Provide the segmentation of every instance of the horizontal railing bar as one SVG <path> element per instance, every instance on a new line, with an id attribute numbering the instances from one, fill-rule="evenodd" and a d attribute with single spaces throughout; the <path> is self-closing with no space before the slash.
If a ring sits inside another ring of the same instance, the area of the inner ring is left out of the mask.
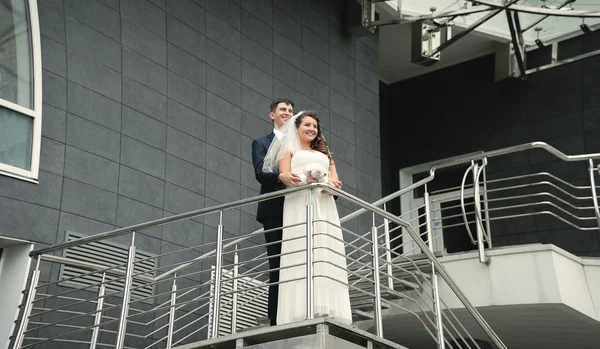
<path id="1" fill-rule="evenodd" d="M 102 318 L 104 319 L 115 320 L 119 320 L 117 319 L 119 318 L 106 315 L 103 315 Z M 136 321 L 129 321 L 129 323 L 131 323 L 142 326 L 147 326 L 147 324 L 145 323 L 140 322 Z"/>
<path id="2" fill-rule="evenodd" d="M 125 332 L 125 336 L 129 336 L 131 337 L 145 339 L 145 337 L 144 336 Z M 98 331 L 108 333 L 115 334 L 118 332 L 114 330 L 103 329 L 101 329 Z M 128 323 L 134 323 L 136 322 L 128 321 Z"/>
<path id="3" fill-rule="evenodd" d="M 578 210 L 591 210 L 595 208 L 592 206 L 576 206 L 561 198 L 548 192 L 539 192 L 541 193 L 536 193 L 520 195 L 505 197 L 489 199 L 488 198 L 487 202 L 494 202 L 510 200 L 521 199 L 531 198 L 539 196 L 548 196 L 561 202 L 561 203 L 571 207 L 572 208 Z M 481 209 L 484 210 L 486 209 Z"/>
<path id="4" fill-rule="evenodd" d="M 190 218 L 198 217 L 217 212 L 259 202 L 265 201 L 303 191 L 309 190 L 313 187 L 317 186 L 323 189 L 329 189 L 330 185 L 319 183 L 314 183 L 297 187 L 289 188 L 248 198 L 241 199 L 226 203 L 220 204 L 175 215 L 154 220 L 132 225 L 106 232 L 89 236 L 75 240 L 58 244 L 45 248 L 35 250 L 30 253 L 30 257 L 35 257 L 41 254 L 45 254 L 71 247 L 111 238 L 148 228 L 152 228 L 169 223 L 173 223 Z"/>
<path id="5" fill-rule="evenodd" d="M 460 156 L 433 165 L 433 169 L 438 169 L 450 167 L 466 163 L 472 160 L 476 161 L 485 158 L 490 158 L 533 149 L 543 149 L 556 157 L 564 161 L 569 162 L 587 161 L 589 159 L 600 159 L 600 153 L 593 153 L 577 155 L 567 155 L 546 143 L 544 142 L 537 141 L 503 148 L 496 150 Z"/>
<path id="6" fill-rule="evenodd" d="M 99 267 L 105 267 L 100 269 L 91 271 L 90 272 L 64 279 L 54 282 L 42 284 L 37 286 L 36 289 L 46 287 L 57 284 L 63 282 L 69 281 L 98 273 L 105 273 L 109 271 L 115 276 L 121 276 L 121 278 L 113 279 L 114 280 L 119 280 L 125 276 L 125 273 L 118 270 L 112 270 L 115 268 L 126 265 L 126 263 L 108 267 L 101 265 L 78 261 L 69 258 L 51 255 L 44 254 L 39 256 L 40 258 L 49 262 L 62 264 L 75 266 L 79 266 L 85 269 L 91 269 Z"/>
<path id="7" fill-rule="evenodd" d="M 174 336 L 176 334 L 180 331 L 199 321 L 208 316 L 208 311 L 207 313 L 194 320 L 191 321 L 185 325 L 178 329 L 174 331 L 172 335 Z M 189 313 L 184 316 L 186 316 L 192 313 Z"/>
<path id="8" fill-rule="evenodd" d="M 582 227 L 578 226 L 556 214 L 550 211 L 538 211 L 540 212 L 535 212 L 519 214 L 509 215 L 497 217 L 491 217 L 487 219 L 483 219 L 483 221 L 494 221 L 506 219 L 525 217 L 540 215 L 549 215 L 554 217 L 574 228 L 581 231 L 588 231 L 597 230 L 599 227 Z M 456 227 L 459 226 L 464 226 L 464 222 L 462 223 L 457 223 L 444 226 L 444 228 Z M 466 222 L 470 224 L 473 223 L 477 223 L 474 220 Z"/>
<path id="9" fill-rule="evenodd" d="M 521 208 L 534 206 L 545 205 L 549 205 L 574 218 L 578 220 L 595 220 L 596 218 L 595 216 L 589 217 L 580 217 L 549 201 L 537 201 L 532 203 L 512 205 L 492 208 L 487 209 L 481 211 L 494 212 L 492 211 L 508 210 L 517 208 Z"/>
<path id="10" fill-rule="evenodd" d="M 435 322 L 432 320 L 428 314 L 428 312 L 430 312 L 434 313 L 434 310 L 430 308 L 430 309 L 426 311 L 415 298 L 412 297 L 405 294 L 406 293 L 401 293 L 386 286 L 382 284 L 382 288 L 388 289 L 385 291 L 388 292 L 397 296 L 403 299 L 407 299 L 413 302 L 421 311 L 425 316 L 426 318 L 435 329 L 436 327 Z M 425 300 L 421 292 L 416 292 L 421 298 L 422 299 L 424 304 L 427 305 L 428 302 Z"/>
<path id="11" fill-rule="evenodd" d="M 84 344 L 90 344 L 90 341 L 77 340 L 61 339 L 52 340 L 52 341 L 57 342 L 73 343 Z M 26 345 L 28 346 L 32 345 L 36 345 L 44 342 L 49 340 L 47 338 L 35 337 L 25 337 L 25 339 L 30 340 L 37 340 L 38 342 L 32 344 Z M 23 348 L 27 346 L 21 347 Z"/>
<path id="12" fill-rule="evenodd" d="M 471 341 L 474 342 L 473 338 L 463 325 L 461 321 L 460 322 L 454 313 L 453 309 L 447 306 L 447 304 L 443 298 L 440 298 L 440 302 L 443 308 L 445 308 L 452 316 L 461 328 L 468 336 Z M 448 317 L 443 311 L 442 313 L 447 319 Z M 449 319 L 448 321 L 452 324 L 452 323 Z"/>
<path id="13" fill-rule="evenodd" d="M 105 326 L 109 324 L 118 322 L 118 318 L 117 320 L 112 320 L 102 323 L 95 325 L 89 326 L 85 328 L 72 331 L 65 333 L 63 333 L 53 337 L 45 339 L 40 342 L 38 342 L 31 344 L 26 345 L 21 347 L 20 349 L 22 349 L 45 342 L 49 341 L 53 341 L 59 338 L 69 335 L 82 332 L 97 327 Z M 48 327 L 50 326 L 46 325 L 30 330 L 25 331 L 29 332 L 33 330 L 39 330 L 39 329 Z M 105 312 L 108 309 L 104 309 Z"/>
<path id="14" fill-rule="evenodd" d="M 388 202 L 400 196 L 417 188 L 422 185 L 427 183 L 434 179 L 435 174 L 435 170 L 432 169 L 429 176 L 421 180 L 406 187 L 384 197 L 372 203 L 371 205 L 376 207 Z M 340 219 L 341 223 L 343 223 L 349 220 L 368 212 L 364 207 L 352 213 L 347 215 Z M 338 193 L 342 192 L 344 191 L 339 190 Z"/>
<path id="15" fill-rule="evenodd" d="M 461 189 L 461 186 L 453 186 L 455 187 L 450 187 L 442 189 L 436 190 L 432 190 L 430 193 L 431 196 L 438 194 L 444 193 L 445 192 L 449 192 Z M 471 184 L 465 184 L 464 187 L 465 189 L 474 187 L 473 186 L 473 183 L 469 183 Z"/>
<path id="16" fill-rule="evenodd" d="M 36 293 L 36 296 L 41 296 L 54 298 L 59 299 L 72 300 L 77 301 L 81 301 L 85 299 L 83 299 L 74 297 L 70 297 L 58 296 L 49 294 L 41 293 Z M 91 303 L 97 303 L 96 299 L 92 301 L 89 302 Z"/>
<path id="17" fill-rule="evenodd" d="M 556 180 L 559 182 L 576 190 L 590 190 L 592 186 L 576 186 L 548 172 L 539 172 L 535 173 L 517 176 L 508 177 L 504 178 L 500 178 L 486 181 L 487 184 L 513 180 L 526 178 L 538 176 L 546 176 Z M 596 186 L 597 190 L 600 186 Z"/>
<path id="18" fill-rule="evenodd" d="M 430 329 L 418 314 L 401 306 L 401 305 L 397 304 L 385 299 L 382 299 L 382 303 L 385 303 L 389 305 L 387 306 L 392 306 L 400 309 L 414 316 L 420 321 L 431 337 L 433 341 L 437 344 L 438 343 L 437 336 L 432 333 Z M 437 327 L 433 324 L 430 325 L 435 329 Z"/>
<path id="19" fill-rule="evenodd" d="M 57 322 L 53 323 L 41 322 L 29 322 L 29 324 L 34 325 L 48 325 L 54 327 L 58 327 L 71 328 L 82 329 L 86 327 L 82 326 L 65 324 Z"/>
<path id="20" fill-rule="evenodd" d="M 301 266 L 305 265 L 304 261 L 303 263 L 299 263 L 292 265 L 288 267 L 283 267 L 273 268 L 263 271 L 256 272 L 245 275 L 239 275 L 235 277 L 227 278 L 228 279 L 221 281 L 223 282 L 237 279 L 241 279 L 252 276 L 266 274 L 270 272 L 279 270 L 280 271 L 285 269 L 288 268 L 294 267 Z M 281 256 L 283 255 L 287 255 L 297 253 L 296 251 L 292 252 L 289 252 L 285 254 L 278 254 Z"/>
<path id="21" fill-rule="evenodd" d="M 440 212 L 445 210 L 454 209 L 462 207 L 462 205 L 458 204 L 459 205 L 454 205 L 450 206 L 442 207 L 439 209 L 431 209 L 430 212 Z M 474 201 L 472 202 L 465 202 L 465 207 L 468 206 L 474 205 Z M 444 201 L 446 201 L 445 199 Z M 488 200 L 489 202 L 489 199 Z"/>
<path id="22" fill-rule="evenodd" d="M 591 200 L 592 198 L 591 196 L 587 197 L 586 196 L 582 197 L 576 196 L 572 194 L 552 183 L 547 181 L 540 181 L 542 182 L 537 182 L 518 185 L 491 189 L 488 189 L 484 192 L 488 193 L 493 193 L 497 192 L 502 191 L 517 189 L 527 188 L 536 186 L 547 185 L 554 188 L 568 196 L 576 200 Z"/>
<path id="23" fill-rule="evenodd" d="M 182 338 L 178 341 L 172 344 L 175 345 L 176 345 L 180 343 L 191 336 L 198 332 L 203 330 L 204 328 L 208 326 L 208 323 L 206 324 L 192 332 L 186 336 Z"/>

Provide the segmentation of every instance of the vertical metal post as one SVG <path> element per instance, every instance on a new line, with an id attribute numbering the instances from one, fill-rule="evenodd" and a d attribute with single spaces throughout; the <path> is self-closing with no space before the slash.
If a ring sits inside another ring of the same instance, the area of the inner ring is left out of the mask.
<path id="1" fill-rule="evenodd" d="M 314 292 L 313 283 L 313 228 L 314 212 L 313 207 L 314 193 L 314 189 L 310 189 L 308 192 L 308 204 L 306 208 L 306 319 L 314 319 L 313 308 Z"/>
<path id="2" fill-rule="evenodd" d="M 233 277 L 233 285 L 232 304 L 231 327 L 231 334 L 235 334 L 237 325 L 237 312 L 238 292 L 237 294 L 238 288 L 238 279 L 237 279 L 239 271 L 238 267 L 239 259 L 238 250 L 238 246 L 236 243 L 235 248 L 234 258 Z"/>
<path id="3" fill-rule="evenodd" d="M 207 334 L 207 339 L 211 339 L 212 334 L 214 330 L 212 330 L 215 325 L 212 317 L 214 306 L 214 288 L 215 290 L 214 281 L 214 277 L 216 276 L 215 271 L 215 266 L 211 264 L 211 276 L 210 291 L 210 295 L 213 299 L 213 301 L 209 301 L 208 319 Z"/>
<path id="4" fill-rule="evenodd" d="M 479 255 L 479 259 L 481 263 L 487 263 L 487 259 L 485 255 L 484 246 L 484 242 L 483 233 L 477 217 L 478 215 L 481 216 L 480 196 L 479 191 L 479 185 L 478 181 L 477 174 L 479 170 L 479 165 L 475 164 L 473 168 L 473 179 L 474 201 L 474 212 L 476 223 L 477 243 Z"/>
<path id="5" fill-rule="evenodd" d="M 393 273 L 392 268 L 391 247 L 389 231 L 389 220 L 386 218 L 384 218 L 384 230 L 385 236 L 386 258 L 387 263 L 386 268 L 388 283 L 388 288 L 394 291 L 394 285 L 392 275 Z M 387 211 L 385 202 L 383 205 L 383 210 Z"/>
<path id="6" fill-rule="evenodd" d="M 376 335 L 383 338 L 383 331 L 381 311 L 381 289 L 380 285 L 379 264 L 379 255 L 378 236 L 377 229 L 375 221 L 375 213 L 373 213 L 373 222 L 371 230 L 372 248 L 373 283 L 374 281 L 373 288 L 375 297 L 374 302 L 374 316 Z"/>
<path id="7" fill-rule="evenodd" d="M 441 309 L 439 293 L 438 280 L 438 276 L 435 272 L 435 267 L 432 262 L 432 273 L 431 277 L 432 281 L 435 311 L 435 316 L 437 331 L 438 349 L 444 349 L 445 347 L 443 320 Z"/>
<path id="8" fill-rule="evenodd" d="M 597 197 L 595 182 L 594 173 L 594 163 L 592 159 L 589 159 L 589 168 L 590 180 L 592 195 L 593 202 L 596 216 L 597 220 L 598 227 L 600 230 L 600 212 L 598 204 Z M 600 167 L 599 170 L 600 172 Z"/>
<path id="9" fill-rule="evenodd" d="M 221 291 L 222 271 L 223 227 L 223 213 L 222 209 L 219 213 L 219 223 L 217 231 L 216 250 L 215 276 L 214 291 L 214 305 L 212 311 L 212 331 L 211 338 L 218 338 L 220 315 L 220 305 Z"/>
<path id="10" fill-rule="evenodd" d="M 438 349 L 445 349 L 443 323 L 439 295 L 439 290 L 437 280 L 437 276 L 434 263 L 432 261 L 431 266 L 432 270 L 431 273 L 433 298 L 437 333 Z M 426 226 L 427 232 L 429 250 L 433 253 L 433 245 L 431 219 L 431 212 L 429 196 L 427 185 L 425 185 L 424 199 L 425 203 Z"/>
<path id="11" fill-rule="evenodd" d="M 129 310 L 130 292 L 132 284 L 132 276 L 134 269 L 134 265 L 136 252 L 135 243 L 135 230 L 132 233 L 132 242 L 129 251 L 126 269 L 125 283 L 123 291 L 123 297 L 120 317 L 119 322 L 119 326 L 117 330 L 117 338 L 115 347 L 118 349 L 123 349 L 126 333 L 128 310 Z"/>
<path id="12" fill-rule="evenodd" d="M 103 302 L 104 302 L 105 286 L 104 284 L 106 275 L 107 274 L 103 273 L 102 278 L 102 283 L 99 288 L 98 294 L 98 298 L 95 316 L 94 321 L 94 329 L 93 327 L 90 343 L 90 349 L 95 349 L 97 345 L 98 338 L 100 331 L 100 325 L 102 316 Z"/>
<path id="13" fill-rule="evenodd" d="M 35 298 L 36 290 L 39 281 L 40 271 L 39 267 L 40 265 L 40 257 L 38 255 L 35 269 L 32 275 L 32 279 L 30 284 L 29 289 L 22 316 L 17 333 L 14 344 L 14 349 L 19 349 L 22 345 L 25 336 L 25 332 L 27 328 L 29 320 L 30 315 L 33 307 L 33 302 Z"/>
<path id="14" fill-rule="evenodd" d="M 431 220 L 430 203 L 428 190 L 427 185 L 426 183 L 424 186 L 424 199 L 426 224 L 426 228 L 428 244 L 429 249 L 433 252 L 433 236 L 431 226 Z"/>
<path id="15" fill-rule="evenodd" d="M 483 172 L 483 188 L 484 192 L 483 194 L 485 215 L 486 223 L 485 221 L 487 236 L 488 248 L 492 248 L 491 230 L 490 225 L 489 207 L 487 189 L 487 183 L 486 168 L 488 167 L 484 167 Z M 483 161 L 487 161 L 486 157 Z"/>
<path id="16" fill-rule="evenodd" d="M 176 303 L 176 299 L 177 287 L 176 282 L 177 274 L 174 274 L 173 285 L 172 283 L 171 294 L 169 314 L 169 323 L 167 331 L 167 336 L 166 345 L 165 349 L 169 349 L 172 347 L 173 339 L 174 325 L 176 313 L 176 308 L 175 310 Z"/>

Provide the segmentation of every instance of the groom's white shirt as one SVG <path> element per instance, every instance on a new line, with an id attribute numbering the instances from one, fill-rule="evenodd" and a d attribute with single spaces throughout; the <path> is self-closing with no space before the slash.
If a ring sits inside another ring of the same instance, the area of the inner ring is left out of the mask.
<path id="1" fill-rule="evenodd" d="M 278 139 L 281 139 L 283 135 L 283 134 L 280 130 L 274 129 L 273 128 L 273 132 Z"/>

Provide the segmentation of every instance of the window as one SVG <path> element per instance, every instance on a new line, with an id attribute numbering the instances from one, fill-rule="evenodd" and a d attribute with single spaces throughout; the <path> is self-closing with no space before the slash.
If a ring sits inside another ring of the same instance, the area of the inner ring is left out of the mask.
<path id="1" fill-rule="evenodd" d="M 37 180 L 39 168 L 41 133 L 41 52 L 36 0 L 0 0 L 0 174 L 7 175 L 33 181 Z"/>

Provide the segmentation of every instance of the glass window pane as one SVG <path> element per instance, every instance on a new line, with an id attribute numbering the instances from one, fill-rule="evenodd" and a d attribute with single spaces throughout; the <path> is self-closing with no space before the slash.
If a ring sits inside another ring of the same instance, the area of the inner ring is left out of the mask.
<path id="1" fill-rule="evenodd" d="M 0 163 L 6 164 L 26 170 L 31 170 L 31 165 L 32 140 L 33 130 L 33 118 L 18 113 L 11 110 L 0 107 Z"/>
<path id="2" fill-rule="evenodd" d="M 0 98 L 22 106 L 32 110 L 33 102 L 33 85 L 32 54 L 29 24 L 28 7 L 27 0 L 0 0 Z"/>

